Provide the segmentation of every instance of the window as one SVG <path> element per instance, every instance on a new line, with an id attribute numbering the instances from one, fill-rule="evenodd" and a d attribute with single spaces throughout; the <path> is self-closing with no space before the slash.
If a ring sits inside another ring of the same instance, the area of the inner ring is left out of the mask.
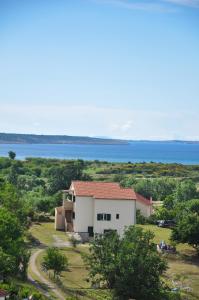
<path id="1" fill-rule="evenodd" d="M 99 221 L 103 220 L 103 214 L 97 214 L 97 220 Z"/>
<path id="2" fill-rule="evenodd" d="M 72 218 L 75 219 L 75 212 L 72 213 Z"/>
<path id="3" fill-rule="evenodd" d="M 111 214 L 107 214 L 103 213 L 105 214 L 100 213 L 98 214 L 97 215 L 97 220 L 100 221 L 104 221 L 102 220 L 107 221 L 111 221 Z"/>
<path id="4" fill-rule="evenodd" d="M 119 219 L 119 214 L 116 214 L 116 219 Z"/>
<path id="5" fill-rule="evenodd" d="M 111 220 L 111 214 L 104 214 L 104 220 L 109 221 Z"/>

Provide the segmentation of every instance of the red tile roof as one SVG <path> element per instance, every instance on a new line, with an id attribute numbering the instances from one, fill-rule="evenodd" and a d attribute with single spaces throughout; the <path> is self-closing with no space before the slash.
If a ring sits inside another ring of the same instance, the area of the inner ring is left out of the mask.
<path id="1" fill-rule="evenodd" d="M 124 200 L 135 200 L 140 201 L 146 204 L 146 205 L 150 205 L 150 200 L 147 199 L 135 192 L 133 189 L 129 188 L 121 188 L 119 184 L 119 183 L 108 182 L 76 181 L 72 181 L 71 185 L 71 189 L 73 185 L 75 195 L 78 196 L 91 196 L 97 199 L 103 199 Z"/>
<path id="2" fill-rule="evenodd" d="M 143 203 L 147 205 L 152 205 L 152 200 L 150 200 L 146 198 L 138 193 L 135 192 L 136 196 L 136 200 Z"/>
<path id="3" fill-rule="evenodd" d="M 4 290 L 0 289 L 0 297 L 3 297 L 8 295 L 8 293 Z"/>

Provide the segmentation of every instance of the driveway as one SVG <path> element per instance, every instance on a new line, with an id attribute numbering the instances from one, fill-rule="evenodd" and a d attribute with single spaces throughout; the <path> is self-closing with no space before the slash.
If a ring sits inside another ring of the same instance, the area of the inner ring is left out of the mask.
<path id="1" fill-rule="evenodd" d="M 50 299 L 57 299 L 64 300 L 66 299 L 61 292 L 54 283 L 45 278 L 40 272 L 37 267 L 36 262 L 38 255 L 46 248 L 44 248 L 36 250 L 34 253 L 33 252 L 30 258 L 28 272 L 28 278 L 31 283 L 38 289 L 39 289 L 41 293 Z M 71 245 L 69 241 L 65 241 L 58 236 L 54 235 L 53 236 L 54 241 L 52 245 L 53 246 L 61 248 L 66 247 L 72 246 Z M 40 284 L 32 277 L 32 273 L 37 277 L 42 284 Z M 48 291 L 49 291 L 56 296 L 56 298 L 52 298 L 52 297 Z"/>

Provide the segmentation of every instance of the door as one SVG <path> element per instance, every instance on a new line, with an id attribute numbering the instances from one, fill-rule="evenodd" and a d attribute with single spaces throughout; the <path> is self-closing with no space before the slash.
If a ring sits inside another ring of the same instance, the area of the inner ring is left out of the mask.
<path id="1" fill-rule="evenodd" d="M 65 213 L 65 218 L 67 223 L 71 223 L 72 221 L 72 211 L 70 210 L 66 210 Z"/>
<path id="2" fill-rule="evenodd" d="M 88 229 L 89 237 L 93 237 L 94 235 L 93 231 L 93 227 L 92 226 L 88 226 Z"/>

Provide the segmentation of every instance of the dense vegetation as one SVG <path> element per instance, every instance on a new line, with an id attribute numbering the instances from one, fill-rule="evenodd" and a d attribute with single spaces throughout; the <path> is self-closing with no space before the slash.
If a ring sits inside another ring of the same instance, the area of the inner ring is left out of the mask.
<path id="1" fill-rule="evenodd" d="M 90 250 L 90 254 L 87 259 L 90 269 L 90 277 L 95 284 L 103 285 L 107 285 L 114 295 L 114 299 L 127 300 L 127 299 L 148 300 L 152 300 L 167 299 L 163 285 L 160 277 L 167 268 L 166 261 L 162 259 L 156 250 L 156 246 L 153 241 L 154 236 L 151 232 L 143 230 L 134 226 L 130 226 L 125 232 L 122 238 L 119 237 L 118 233 L 113 231 L 96 237 L 91 246 Z"/>
<path id="2" fill-rule="evenodd" d="M 199 254 L 199 194 L 197 189 L 199 181 L 199 166 L 188 166 L 177 164 L 147 163 L 113 163 L 94 161 L 29 158 L 23 161 L 17 160 L 14 152 L 10 151 L 7 158 L 0 158 L 0 280 L 7 284 L 13 282 L 13 278 L 22 281 L 26 280 L 27 266 L 30 254 L 28 250 L 27 239 L 27 231 L 32 221 L 38 221 L 48 220 L 50 215 L 54 215 L 54 207 L 61 205 L 62 201 L 62 194 L 61 190 L 69 187 L 72 180 L 92 180 L 115 181 L 126 187 L 131 187 L 146 197 L 152 197 L 154 201 L 161 200 L 163 205 L 156 210 L 154 216 L 147 220 L 139 215 L 137 220 L 143 223 L 149 222 L 154 223 L 158 219 L 175 219 L 177 224 L 172 233 L 172 239 L 176 242 L 189 243 Z M 117 281 L 117 288 L 129 283 Z M 135 296 L 130 291 L 127 297 Z M 123 255 L 120 259 L 126 259 Z M 53 266 L 48 265 L 49 269 Z"/>

